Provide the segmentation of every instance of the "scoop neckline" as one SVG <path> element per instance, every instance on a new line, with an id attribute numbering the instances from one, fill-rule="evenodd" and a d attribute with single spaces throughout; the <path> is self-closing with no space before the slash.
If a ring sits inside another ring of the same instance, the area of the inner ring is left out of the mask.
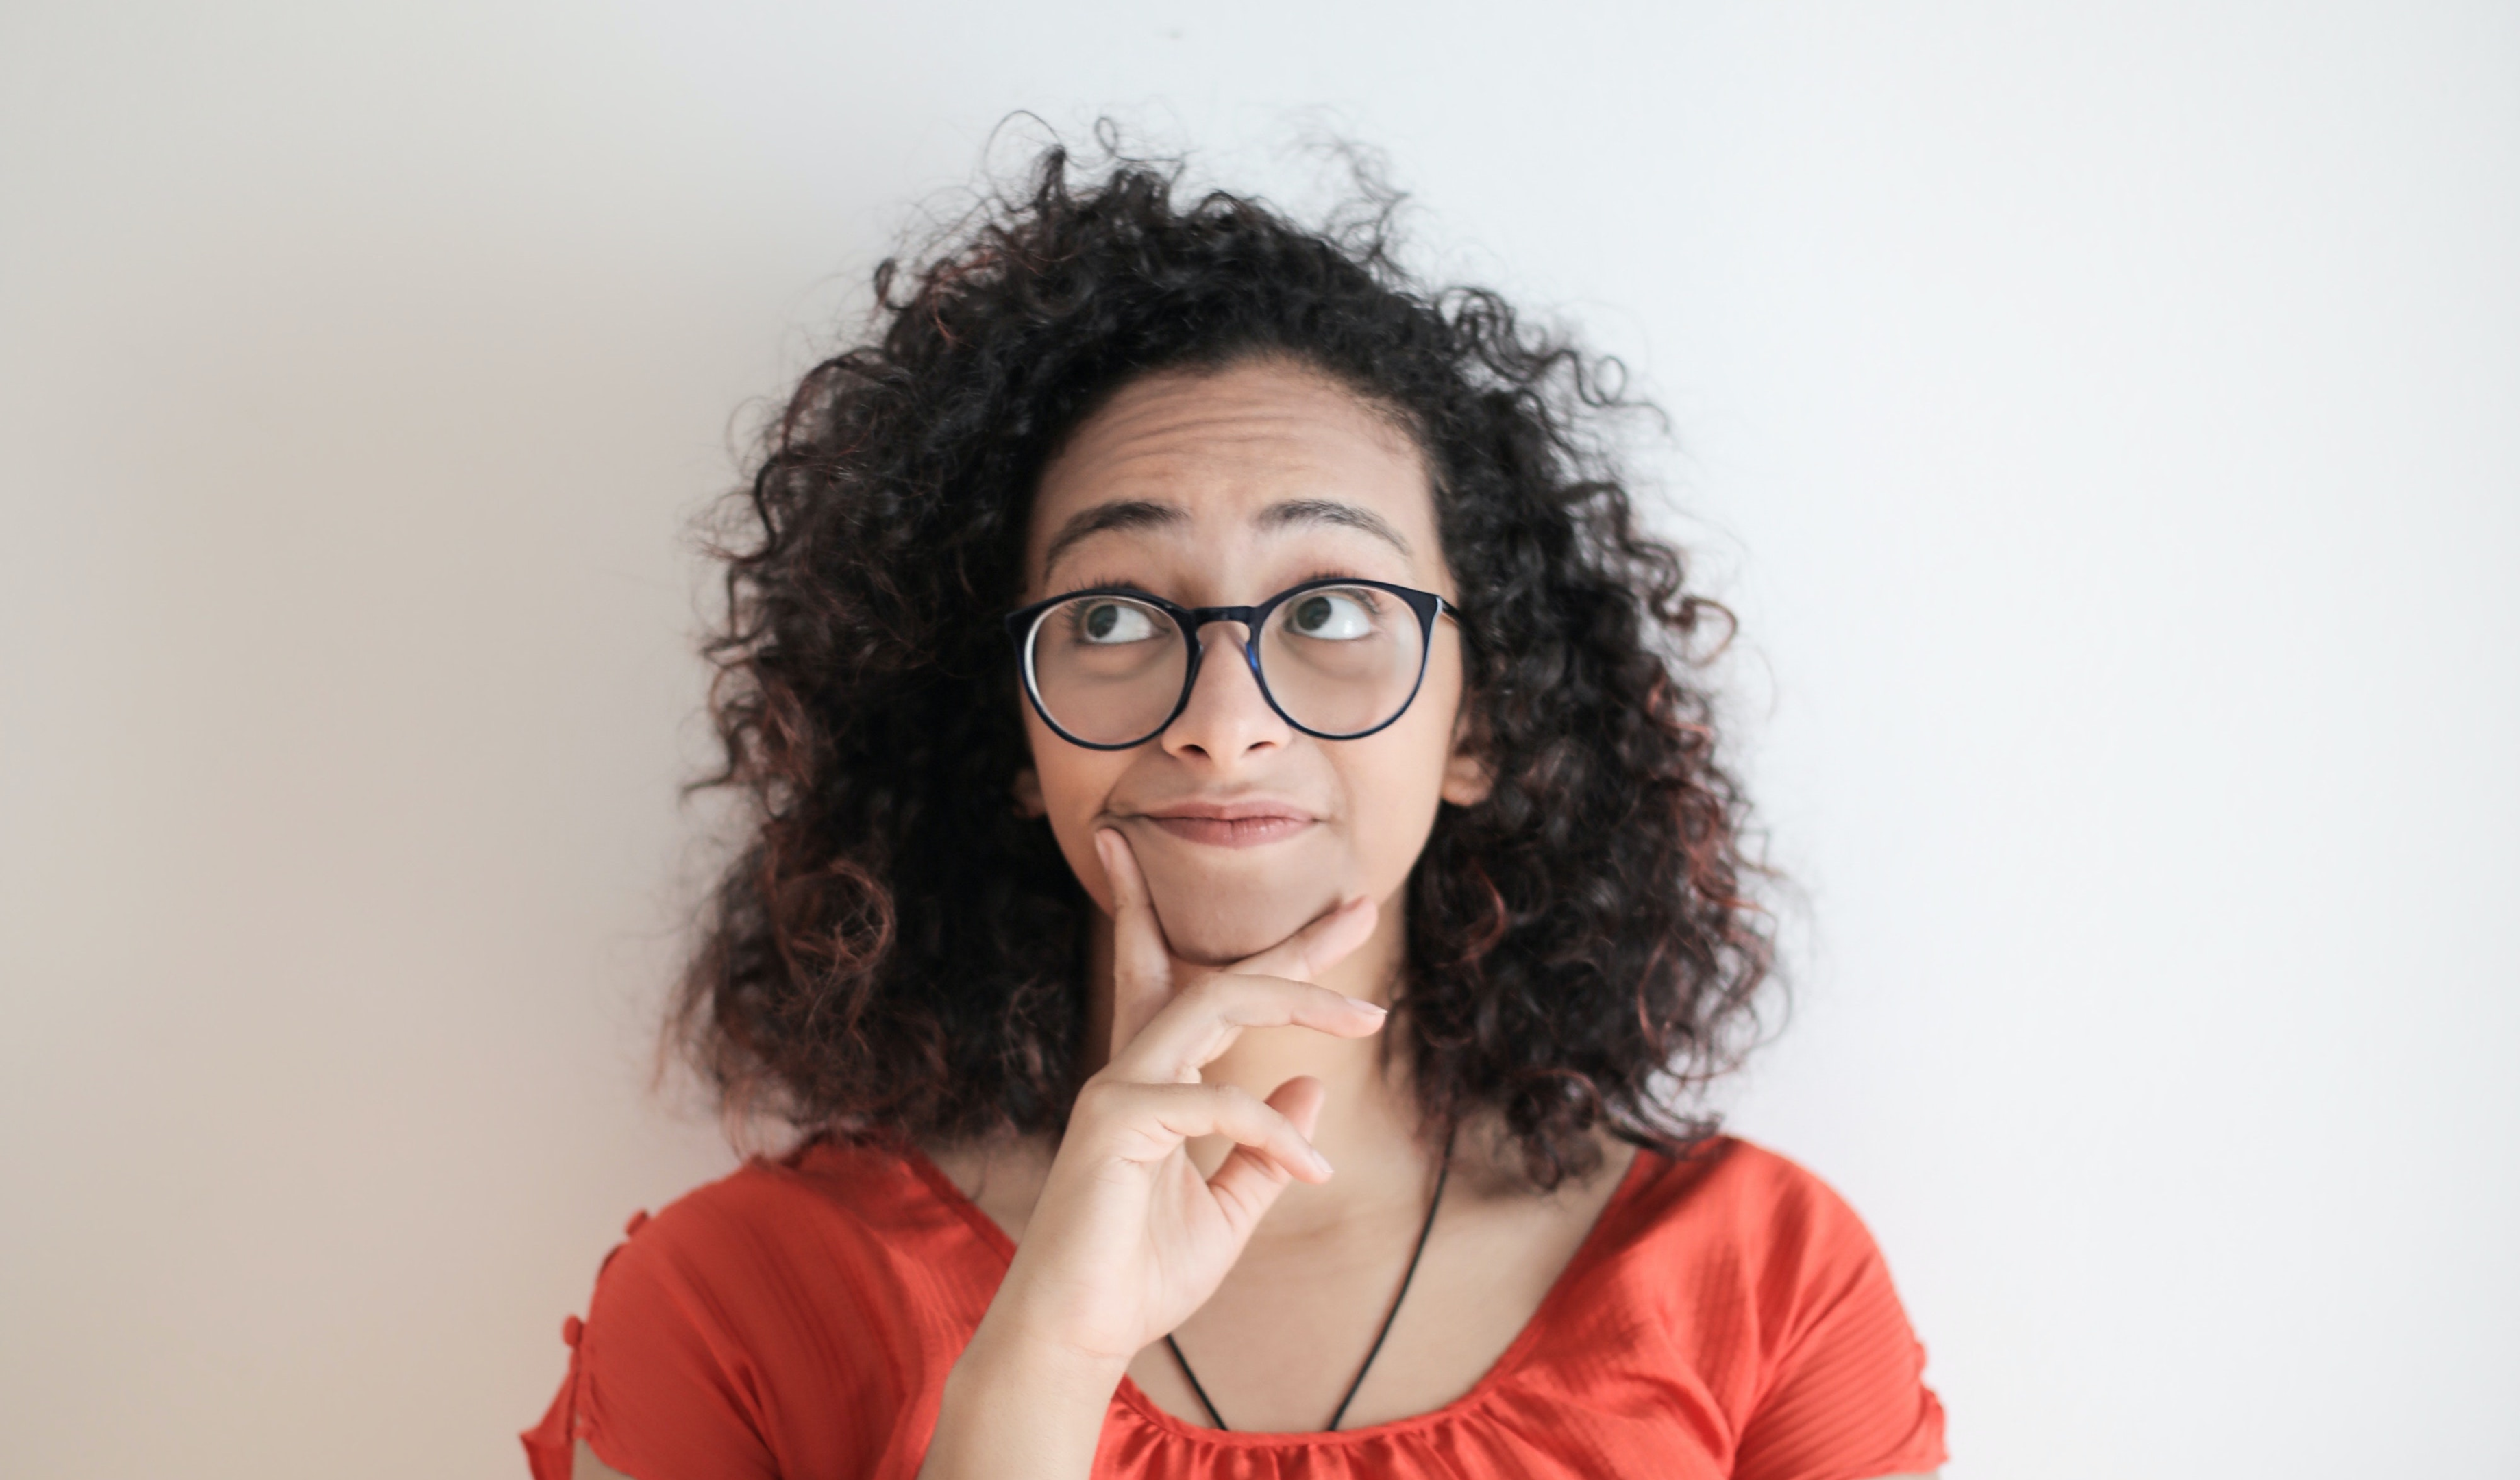
<path id="1" fill-rule="evenodd" d="M 1279 1432 L 1219 1430 L 1191 1424 L 1161 1408 L 1124 1371 L 1114 1395 L 1150 1427 L 1177 1437 L 1224 1448 L 1258 1449 L 1353 1445 L 1451 1422 L 1484 1407 L 1543 1338 L 1577 1277 L 1599 1258 L 1605 1232 L 1637 1192 L 1648 1157 L 1671 1159 L 1650 1147 L 1638 1145 L 1615 1188 L 1514 1338 L 1466 1392 L 1437 1409 L 1353 1429 Z M 1011 1263 L 1016 1246 L 1001 1227 L 962 1191 L 916 1143 L 903 1139 L 897 1148 L 917 1179 L 1006 1265 Z"/>

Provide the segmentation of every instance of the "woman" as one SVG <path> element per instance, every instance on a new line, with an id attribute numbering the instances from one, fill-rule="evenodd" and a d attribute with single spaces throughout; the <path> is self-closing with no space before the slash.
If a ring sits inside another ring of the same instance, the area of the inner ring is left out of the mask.
<path id="1" fill-rule="evenodd" d="M 1807 1171 L 1682 1112 L 1680 1097 L 1732 1063 L 1770 956 L 1688 649 L 1710 613 L 1583 434 L 1617 398 L 1491 294 L 1417 292 L 1384 253 L 1383 219 L 1319 234 L 1225 194 L 1177 207 L 1164 174 L 1126 164 L 1080 188 L 1054 150 L 1027 197 L 972 223 L 901 292 L 879 271 L 880 336 L 814 370 L 788 408 L 741 516 L 713 712 L 754 831 L 722 884 L 678 1019 L 735 1111 L 782 1114 L 805 1140 L 634 1224 L 603 1270 L 561 1394 L 526 1443 L 538 1477 L 1656 1475 L 1861 1480 L 1938 1466 L 1943 1418 L 1881 1258 L 1854 1214 Z"/>

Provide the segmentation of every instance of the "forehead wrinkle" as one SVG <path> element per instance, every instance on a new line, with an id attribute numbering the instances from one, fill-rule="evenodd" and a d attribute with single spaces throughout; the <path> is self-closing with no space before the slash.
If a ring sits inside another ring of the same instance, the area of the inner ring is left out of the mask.
<path id="1" fill-rule="evenodd" d="M 1108 502 L 1064 517 L 1041 548 L 1039 578 L 1049 579 L 1058 563 L 1097 533 L 1141 530 L 1180 539 L 1214 515 L 1240 504 L 1251 530 L 1270 533 L 1313 524 L 1351 528 L 1384 543 L 1414 563 L 1418 555 L 1396 518 L 1365 502 L 1326 496 L 1359 473 L 1378 483 L 1383 470 L 1358 464 L 1359 440 L 1406 457 L 1420 492 L 1429 493 L 1423 448 L 1388 407 L 1308 369 L 1264 360 L 1218 373 L 1160 372 L 1128 387 L 1084 422 L 1046 466 L 1040 493 L 1058 504 L 1091 487 Z"/>
<path id="2" fill-rule="evenodd" d="M 1357 529 L 1385 541 L 1405 557 L 1415 558 L 1410 543 L 1391 522 L 1372 510 L 1345 502 L 1327 499 L 1305 499 L 1277 502 L 1258 512 L 1253 522 L 1262 529 L 1276 529 L 1301 523 L 1326 523 Z"/>
<path id="3" fill-rule="evenodd" d="M 1191 516 L 1178 506 L 1142 499 L 1126 499 L 1101 504 L 1082 511 L 1064 520 L 1043 557 L 1042 568 L 1046 572 L 1055 567 L 1060 556 L 1075 545 L 1101 532 L 1134 529 L 1165 529 L 1190 523 Z"/>

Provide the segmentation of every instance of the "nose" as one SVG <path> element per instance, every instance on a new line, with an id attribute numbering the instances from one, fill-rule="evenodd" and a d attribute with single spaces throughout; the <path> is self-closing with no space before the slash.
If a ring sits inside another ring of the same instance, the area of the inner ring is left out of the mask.
<path id="1" fill-rule="evenodd" d="M 1187 704 L 1159 739 L 1167 752 L 1181 758 L 1202 757 L 1212 763 L 1229 764 L 1287 742 L 1294 733 L 1262 694 L 1246 653 L 1247 633 L 1237 623 L 1215 622 L 1198 633 L 1202 653 L 1200 669 Z"/>

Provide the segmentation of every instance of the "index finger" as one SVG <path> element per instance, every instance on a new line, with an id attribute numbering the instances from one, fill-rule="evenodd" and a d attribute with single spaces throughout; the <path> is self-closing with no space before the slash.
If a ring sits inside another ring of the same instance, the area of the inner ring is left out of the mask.
<path id="1" fill-rule="evenodd" d="M 1107 1070 L 1119 1079 L 1152 1083 L 1191 1082 L 1247 1029 L 1300 1026 L 1346 1038 L 1366 1037 L 1382 1027 L 1388 1009 L 1319 985 L 1281 978 L 1219 972 L 1173 998 L 1109 1062 Z"/>
<path id="2" fill-rule="evenodd" d="M 1318 974 L 1348 956 L 1372 936 L 1378 919 L 1378 908 L 1371 898 L 1362 896 L 1346 901 L 1318 918 L 1278 944 L 1224 968 L 1229 973 L 1279 977 L 1305 982 L 1315 981 Z"/>
<path id="3" fill-rule="evenodd" d="M 1171 997 L 1170 954 L 1148 890 L 1129 844 L 1115 829 L 1098 830 L 1094 842 L 1114 894 L 1112 1037 L 1105 1051 L 1105 1063 L 1116 1057 Z"/>

